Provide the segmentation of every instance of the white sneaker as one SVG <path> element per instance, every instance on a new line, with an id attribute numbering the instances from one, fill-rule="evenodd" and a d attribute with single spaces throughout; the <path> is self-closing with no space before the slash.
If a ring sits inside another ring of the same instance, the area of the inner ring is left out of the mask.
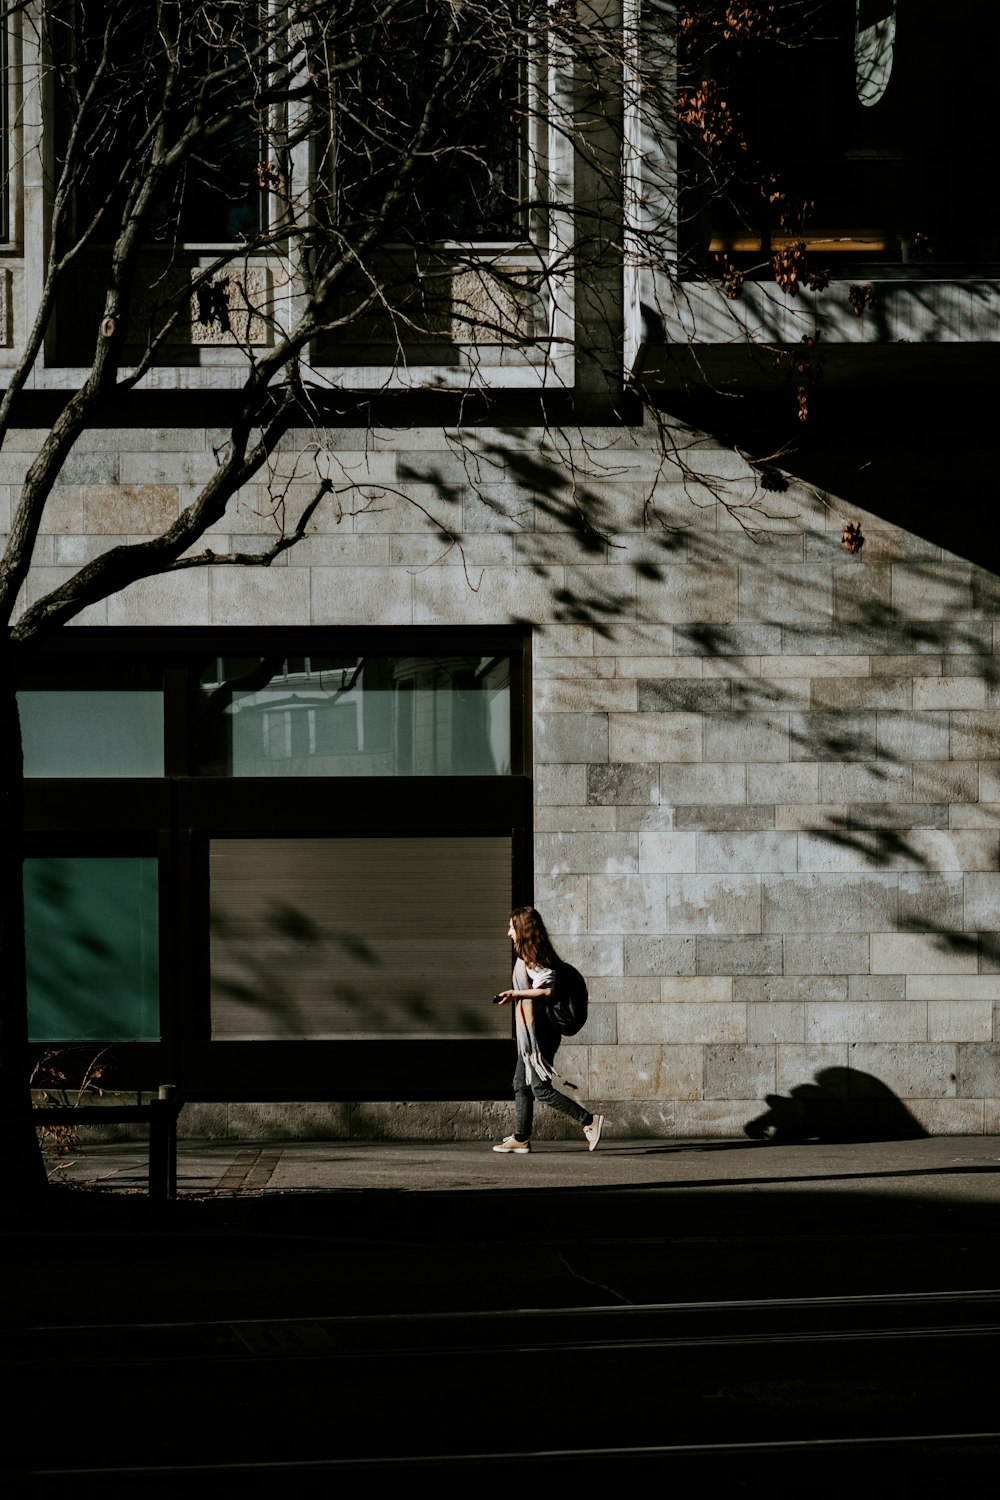
<path id="1" fill-rule="evenodd" d="M 505 1153 L 526 1154 L 530 1152 L 530 1141 L 520 1141 L 512 1134 L 506 1138 L 500 1143 L 493 1146 L 493 1151 L 499 1153 Z"/>
<path id="2" fill-rule="evenodd" d="M 589 1151 L 595 1150 L 601 1138 L 605 1117 L 600 1114 L 595 1114 L 590 1125 L 583 1127 L 584 1134 L 588 1142 Z"/>

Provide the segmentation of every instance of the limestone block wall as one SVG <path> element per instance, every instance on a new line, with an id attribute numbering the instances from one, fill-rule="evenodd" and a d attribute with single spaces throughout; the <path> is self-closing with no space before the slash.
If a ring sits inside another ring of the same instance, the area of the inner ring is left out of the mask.
<path id="1" fill-rule="evenodd" d="M 633 573 L 635 606 L 601 622 L 553 625 L 536 635 L 536 899 L 562 936 L 562 947 L 592 976 L 593 1020 L 572 1055 L 583 1089 L 627 1135 L 738 1135 L 748 1124 L 849 1123 L 857 1107 L 890 1130 L 914 1123 L 933 1133 L 995 1132 L 998 1125 L 1000 958 L 998 943 L 998 691 L 996 578 L 841 500 L 794 488 L 766 503 L 770 518 L 748 535 L 749 513 L 709 505 L 677 533 L 619 534 L 618 574 Z M 843 548 L 842 526 L 860 521 L 867 543 L 854 557 Z"/>
<path id="2" fill-rule="evenodd" d="M 533 624 L 535 897 L 562 951 L 589 976 L 593 1014 L 586 1030 L 561 1052 L 563 1070 L 623 1135 L 734 1136 L 760 1117 L 790 1119 L 862 1098 L 938 1134 L 1000 1130 L 1000 658 L 996 655 L 1000 586 L 995 575 L 852 506 L 850 498 L 797 487 L 765 495 L 742 460 L 693 434 L 678 434 L 686 472 L 665 461 L 652 433 L 590 430 L 571 434 L 477 430 L 462 437 L 438 429 L 296 433 L 209 540 L 213 547 L 261 548 L 326 473 L 337 484 L 305 542 L 264 571 L 209 567 L 137 584 L 83 616 L 87 624 Z M 25 597 L 35 598 L 98 548 L 160 528 L 211 471 L 222 434 L 203 428 L 89 432 L 71 458 L 48 517 Z M 510 1124 L 504 1105 L 310 1107 L 288 1115 L 329 1134 L 480 1135 Z M 0 453 L 0 519 L 39 438 L 26 431 Z M 205 1112 L 206 1133 L 280 1130 L 273 1109 Z M 840 536 L 845 520 L 862 524 L 866 546 L 851 556 Z M 550 1116 L 539 1133 L 563 1134 L 560 1120 Z"/>

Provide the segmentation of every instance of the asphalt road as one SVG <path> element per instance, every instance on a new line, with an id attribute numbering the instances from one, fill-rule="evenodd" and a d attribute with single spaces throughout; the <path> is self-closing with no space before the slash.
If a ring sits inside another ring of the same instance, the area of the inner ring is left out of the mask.
<path id="1" fill-rule="evenodd" d="M 6 1370 L 22 1399 L 8 1466 L 42 1487 L 88 1478 L 103 1489 L 172 1487 L 186 1476 L 236 1477 L 243 1487 L 306 1474 L 477 1475 L 477 1483 L 522 1481 L 540 1466 L 585 1485 L 596 1467 L 678 1481 L 692 1475 L 739 1487 L 794 1482 L 818 1493 L 863 1485 L 888 1463 L 897 1480 L 994 1476 L 1000 1449 L 997 1342 L 1000 1329 L 1000 1141 L 932 1141 L 748 1148 L 741 1143 L 622 1143 L 589 1157 L 562 1145 L 525 1159 L 490 1158 L 480 1145 L 290 1145 L 190 1150 L 178 1203 L 154 1211 L 122 1173 L 141 1159 L 132 1147 L 91 1153 L 92 1177 L 115 1162 L 116 1191 L 60 1191 L 43 1213 L 5 1227 L 9 1307 Z"/>

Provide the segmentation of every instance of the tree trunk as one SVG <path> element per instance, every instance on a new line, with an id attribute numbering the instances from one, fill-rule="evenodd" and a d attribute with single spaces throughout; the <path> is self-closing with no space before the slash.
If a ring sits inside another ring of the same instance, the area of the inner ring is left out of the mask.
<path id="1" fill-rule="evenodd" d="M 6 1197 L 22 1200 L 42 1195 L 47 1187 L 47 1176 L 30 1114 L 31 1107 L 24 930 L 23 865 L 23 757 L 15 688 L 14 651 L 6 639 L 0 641 L 0 1165 L 3 1175 L 3 1191 Z"/>

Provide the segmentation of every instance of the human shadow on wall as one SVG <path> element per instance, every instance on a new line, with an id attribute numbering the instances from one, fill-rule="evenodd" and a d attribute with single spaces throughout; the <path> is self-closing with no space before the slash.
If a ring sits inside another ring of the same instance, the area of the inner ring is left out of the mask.
<path id="1" fill-rule="evenodd" d="M 772 1094 L 766 1095 L 767 1111 L 744 1125 L 744 1133 L 752 1139 L 780 1142 L 813 1140 L 829 1142 L 915 1139 L 929 1135 L 899 1098 L 880 1079 L 859 1070 L 843 1067 L 827 1067 L 816 1073 L 814 1082 L 793 1086 L 788 1095 Z"/>

